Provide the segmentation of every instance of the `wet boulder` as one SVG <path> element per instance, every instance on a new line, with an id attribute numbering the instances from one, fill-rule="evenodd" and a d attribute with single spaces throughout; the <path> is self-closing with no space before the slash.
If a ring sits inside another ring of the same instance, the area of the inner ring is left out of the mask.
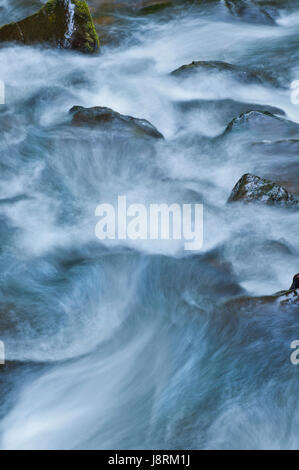
<path id="1" fill-rule="evenodd" d="M 250 174 L 245 174 L 236 184 L 228 200 L 229 203 L 240 201 L 245 202 L 257 202 L 269 205 L 275 205 L 283 207 L 288 207 L 296 209 L 299 209 L 299 204 L 298 200 L 284 188 L 272 181 Z"/>
<path id="2" fill-rule="evenodd" d="M 247 158 L 249 162 L 250 173 L 265 176 L 271 180 L 276 182 L 295 194 L 299 194 L 298 174 L 299 176 L 299 163 L 297 158 L 299 146 L 299 125 L 282 117 L 273 114 L 267 111 L 260 111 L 256 110 L 246 112 L 235 118 L 228 124 L 224 132 L 215 139 L 222 147 L 229 148 L 230 155 L 237 160 Z"/>
<path id="3" fill-rule="evenodd" d="M 38 12 L 20 21 L 8 24 L 0 28 L 0 42 L 16 42 L 28 45 L 39 44 L 45 44 L 59 48 L 76 50 L 86 53 L 95 53 L 99 48 L 99 39 L 94 26 L 87 3 L 81 0 L 49 0 Z"/>
<path id="4" fill-rule="evenodd" d="M 290 290 L 294 290 L 299 289 L 299 274 L 296 274 L 293 279 L 292 286 L 291 284 Z"/>
<path id="5" fill-rule="evenodd" d="M 74 106 L 70 111 L 72 118 L 72 124 L 78 126 L 101 127 L 104 129 L 107 128 L 120 133 L 127 132 L 136 136 L 145 137 L 149 137 L 158 139 L 162 139 L 164 137 L 148 120 L 136 118 L 118 113 L 107 107 L 99 107 L 86 108 L 79 106 Z"/>
<path id="6" fill-rule="evenodd" d="M 222 74 L 239 82 L 249 84 L 262 84 L 277 85 L 277 84 L 272 76 L 267 74 L 264 70 L 255 70 L 245 67 L 220 61 L 194 61 L 189 64 L 186 64 L 171 72 L 172 76 L 183 79 L 202 74 Z"/>
<path id="7" fill-rule="evenodd" d="M 224 132 L 224 136 L 237 135 L 243 135 L 248 136 L 249 140 L 254 141 L 261 140 L 261 141 L 277 139 L 281 139 L 299 137 L 299 126 L 298 124 L 280 117 L 278 117 L 267 111 L 249 111 L 235 118 L 229 123 Z"/>
<path id="8" fill-rule="evenodd" d="M 276 25 L 275 18 L 277 13 L 275 9 L 268 5 L 263 6 L 257 2 L 252 0 L 225 0 L 225 5 L 230 13 L 234 16 L 244 21 L 260 24 L 272 25 Z"/>
<path id="9" fill-rule="evenodd" d="M 286 139 L 284 140 L 280 140 L 266 141 L 256 142 L 252 144 L 252 147 L 259 150 L 264 156 L 271 156 L 277 154 L 286 155 L 290 157 L 296 157 L 299 153 L 299 139 Z"/>

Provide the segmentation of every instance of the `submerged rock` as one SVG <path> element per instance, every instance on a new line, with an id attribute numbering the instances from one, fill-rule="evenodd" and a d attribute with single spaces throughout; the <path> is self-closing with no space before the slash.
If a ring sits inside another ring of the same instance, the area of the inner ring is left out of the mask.
<path id="1" fill-rule="evenodd" d="M 267 313 L 272 314 L 274 305 L 280 311 L 284 311 L 289 308 L 294 308 L 298 309 L 299 303 L 299 292 L 293 287 L 294 283 L 289 290 L 283 290 L 272 295 L 268 295 L 256 297 L 244 296 L 230 300 L 224 303 L 222 309 L 223 316 L 230 315 L 241 315 L 263 314 Z M 293 279 L 298 278 L 298 274 Z"/>
<path id="2" fill-rule="evenodd" d="M 268 7 L 267 3 L 264 7 L 260 5 L 256 2 L 251 0 L 225 0 L 225 4 L 231 14 L 243 20 L 260 24 L 272 25 L 276 24 L 275 20 L 276 12 L 273 8 L 266 8 Z"/>
<path id="3" fill-rule="evenodd" d="M 275 114 L 285 116 L 285 111 L 279 108 L 273 106 L 254 103 L 249 103 L 228 99 L 208 100 L 201 99 L 197 100 L 180 101 L 175 104 L 182 111 L 191 111 L 199 109 L 202 109 L 208 112 L 212 112 L 214 110 L 223 115 L 222 119 L 233 114 L 233 115 L 238 116 L 252 111 L 267 112 L 271 114 Z M 227 117 L 226 120 L 227 123 Z"/>
<path id="4" fill-rule="evenodd" d="M 256 139 L 259 137 L 263 140 L 268 139 L 272 141 L 273 137 L 281 139 L 295 136 L 299 136 L 299 125 L 293 122 L 276 116 L 267 111 L 251 111 L 244 113 L 231 121 L 224 132 L 224 135 L 235 133 L 241 133 L 244 131 L 252 138 Z"/>
<path id="5" fill-rule="evenodd" d="M 267 82 L 273 84 L 273 78 L 269 75 L 267 75 L 264 71 L 258 70 L 252 70 L 245 67 L 240 66 L 220 61 L 194 61 L 189 64 L 183 65 L 177 69 L 172 72 L 171 71 L 171 75 L 182 78 L 186 78 L 195 74 L 202 73 L 222 73 L 228 75 L 233 78 L 239 81 L 244 83 L 248 83 L 261 84 Z"/>
<path id="6" fill-rule="evenodd" d="M 94 26 L 87 3 L 82 0 L 49 0 L 38 12 L 29 17 L 17 22 L 11 23 L 0 28 L 0 42 L 17 42 L 29 45 L 36 44 L 47 44 L 56 47 L 77 50 L 86 53 L 93 53 L 99 49 L 99 39 Z"/>
<path id="7" fill-rule="evenodd" d="M 244 174 L 235 186 L 229 198 L 228 202 L 234 202 L 238 201 L 251 202 L 255 201 L 269 205 L 277 205 L 299 209 L 299 203 L 294 196 L 288 193 L 288 191 L 276 183 L 266 179 L 250 174 Z"/>
<path id="8" fill-rule="evenodd" d="M 263 314 L 267 313 L 272 314 L 274 305 L 280 311 L 284 311 L 289 308 L 294 308 L 298 309 L 299 303 L 299 296 L 297 290 L 290 290 L 286 291 L 282 291 L 272 295 L 256 297 L 240 297 L 229 301 L 223 304 L 222 309 L 222 313 L 225 315 L 240 315 L 247 314 L 251 315 L 256 314 Z"/>
<path id="9" fill-rule="evenodd" d="M 268 141 L 254 142 L 252 145 L 253 148 L 258 149 L 265 155 L 269 155 L 269 156 L 277 154 L 285 155 L 293 157 L 299 155 L 299 139 L 286 139 L 284 140 L 278 140 Z"/>
<path id="10" fill-rule="evenodd" d="M 156 138 L 160 139 L 164 137 L 149 121 L 120 114 L 107 107 L 98 107 L 86 108 L 79 106 L 74 106 L 70 111 L 72 118 L 72 123 L 79 126 L 86 125 L 93 127 L 100 126 L 107 126 L 111 127 L 117 131 L 130 131 L 139 136 Z"/>
<path id="11" fill-rule="evenodd" d="M 267 105 L 235 101 L 230 99 L 207 100 L 199 99 L 194 100 L 182 101 L 175 102 L 175 106 L 179 109 L 178 110 L 184 113 L 199 113 L 213 119 L 213 121 L 219 123 L 222 127 L 226 126 L 228 122 L 232 120 L 237 116 L 254 110 L 255 111 L 266 112 L 283 116 L 286 114 L 282 109 Z"/>
<path id="12" fill-rule="evenodd" d="M 172 6 L 174 2 L 170 1 L 166 1 L 168 0 L 163 1 L 159 0 L 160 1 L 155 1 L 151 2 L 139 10 L 139 14 L 144 15 L 156 13 L 161 11 Z"/>
<path id="13" fill-rule="evenodd" d="M 279 184 L 295 194 L 299 194 L 299 185 L 298 181 L 299 171 L 299 163 L 297 158 L 299 146 L 299 124 L 265 111 L 249 111 L 232 120 L 226 128 L 224 132 L 215 139 L 220 145 L 230 149 L 230 153 L 238 160 L 246 158 L 250 159 L 250 172 L 262 176 L 266 175 L 267 178 Z"/>
<path id="14" fill-rule="evenodd" d="M 299 139 L 287 139 L 283 140 L 253 142 L 247 150 L 250 154 L 251 162 L 251 171 L 255 174 L 266 174 L 268 178 L 287 188 L 292 194 L 299 194 L 299 163 L 298 159 L 299 149 Z"/>

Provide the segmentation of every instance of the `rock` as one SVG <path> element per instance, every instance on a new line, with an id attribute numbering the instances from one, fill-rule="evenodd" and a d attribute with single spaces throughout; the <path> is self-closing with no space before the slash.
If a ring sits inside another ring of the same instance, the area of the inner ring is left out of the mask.
<path id="1" fill-rule="evenodd" d="M 237 80 L 244 83 L 248 83 L 261 84 L 267 82 L 273 84 L 273 78 L 267 75 L 264 71 L 247 69 L 248 68 L 220 61 L 193 61 L 192 63 L 184 65 L 173 71 L 171 75 L 182 78 L 188 77 L 193 75 L 196 73 L 222 73 L 228 75 Z"/>
<path id="2" fill-rule="evenodd" d="M 140 119 L 118 113 L 109 108 L 103 107 L 98 107 L 86 108 L 79 106 L 74 106 L 70 111 L 72 118 L 72 124 L 80 126 L 85 125 L 93 127 L 99 126 L 112 128 L 118 132 L 127 131 L 133 132 L 135 135 L 143 137 L 150 137 L 160 139 L 164 136 L 148 121 L 144 119 Z"/>
<path id="3" fill-rule="evenodd" d="M 0 27 L 0 42 L 19 42 L 27 45 L 38 44 L 45 44 L 56 47 L 61 48 L 76 50 L 86 53 L 95 53 L 99 48 L 99 39 L 94 26 L 87 3 L 81 0 L 49 0 L 39 11 L 31 16 L 20 21 Z"/>
<path id="4" fill-rule="evenodd" d="M 265 174 L 270 179 L 287 188 L 291 192 L 295 194 L 299 194 L 299 162 L 297 157 L 299 153 L 299 139 L 287 139 L 285 140 L 278 140 L 271 141 L 253 142 L 248 149 L 251 159 L 251 171 L 255 174 Z"/>
<path id="5" fill-rule="evenodd" d="M 285 140 L 280 140 L 266 141 L 256 142 L 252 144 L 252 148 L 258 149 L 265 155 L 282 154 L 290 156 L 297 156 L 299 153 L 299 139 L 287 139 Z"/>
<path id="6" fill-rule="evenodd" d="M 287 306 L 298 305 L 299 303 L 299 296 L 297 291 L 295 290 L 291 290 L 286 292 L 285 292 L 278 296 L 279 301 L 281 306 Z"/>
<path id="7" fill-rule="evenodd" d="M 299 125 L 286 119 L 276 116 L 271 113 L 263 111 L 252 111 L 241 114 L 239 117 L 233 119 L 226 128 L 216 139 L 220 146 L 229 146 L 231 153 L 234 153 L 235 158 L 239 159 L 247 155 L 250 160 L 250 172 L 258 175 L 265 176 L 269 179 L 276 182 L 295 194 L 299 194 L 299 163 L 297 158 L 299 146 Z"/>
<path id="8" fill-rule="evenodd" d="M 299 203 L 294 196 L 288 193 L 288 191 L 276 183 L 251 174 L 244 174 L 235 186 L 229 198 L 228 202 L 244 201 L 245 202 L 258 202 L 269 205 L 276 205 L 284 207 L 290 207 L 295 209 L 299 209 Z"/>
<path id="9" fill-rule="evenodd" d="M 278 292 L 272 295 L 269 295 L 257 297 L 242 296 L 228 301 L 223 304 L 222 309 L 224 316 L 229 315 L 229 316 L 234 315 L 250 314 L 251 315 L 257 313 L 262 314 L 269 313 L 269 314 L 273 313 L 273 307 L 277 307 L 279 311 L 284 311 L 288 308 L 298 308 L 299 302 L 299 293 L 296 289 L 292 288 L 291 289 Z M 294 279 L 298 277 L 299 275 L 296 275 Z"/>
<path id="10" fill-rule="evenodd" d="M 235 118 L 235 117 L 253 110 L 255 111 L 266 112 L 283 116 L 286 114 L 282 109 L 267 105 L 252 103 L 248 103 L 236 101 L 230 99 L 208 100 L 198 100 L 180 101 L 175 103 L 175 106 L 182 112 L 189 113 L 199 112 L 210 117 L 221 126 L 226 126 L 228 122 Z"/>
<path id="11" fill-rule="evenodd" d="M 150 4 L 141 8 L 139 11 L 139 14 L 142 15 L 152 14 L 157 13 L 163 10 L 172 6 L 174 2 L 170 1 L 156 1 L 154 2 L 150 2 Z"/>
<path id="12" fill-rule="evenodd" d="M 273 8 L 269 8 L 261 6 L 257 2 L 249 0 L 225 0 L 225 4 L 231 14 L 245 21 L 261 24 L 272 25 L 276 25 L 275 18 L 276 12 Z"/>
<path id="13" fill-rule="evenodd" d="M 294 308 L 298 309 L 299 301 L 299 296 L 297 290 L 289 290 L 287 291 L 282 291 L 272 295 L 256 297 L 239 297 L 226 302 L 222 306 L 222 314 L 229 317 L 242 315 L 246 314 L 251 316 L 257 314 L 273 314 L 273 307 L 282 312 L 289 308 Z"/>
<path id="14" fill-rule="evenodd" d="M 141 14 L 149 14 L 157 12 L 169 6 L 172 6 L 184 4 L 202 4 L 217 3 L 219 0 L 123 0 L 119 1 L 115 0 L 89 0 L 90 6 L 92 12 L 101 10 L 105 12 L 126 12 L 130 14 L 134 13 Z"/>
<path id="15" fill-rule="evenodd" d="M 290 289 L 285 291 L 281 291 L 271 296 L 267 296 L 263 297 L 264 301 L 269 303 L 278 301 L 279 305 L 281 306 L 294 305 L 298 305 L 299 303 L 299 297 L 298 292 L 294 289 Z"/>
<path id="16" fill-rule="evenodd" d="M 296 274 L 293 279 L 293 282 L 290 288 L 290 290 L 294 290 L 299 289 L 299 274 Z"/>
<path id="17" fill-rule="evenodd" d="M 198 100 L 180 101 L 175 104 L 183 111 L 191 111 L 195 109 L 203 108 L 205 111 L 209 112 L 214 109 L 223 114 L 223 119 L 224 116 L 233 114 L 238 116 L 252 111 L 256 111 L 269 113 L 273 115 L 275 114 L 285 116 L 285 113 L 283 109 L 272 106 L 254 103 L 241 102 L 230 99 L 206 100 L 200 99 L 202 100 Z"/>
<path id="18" fill-rule="evenodd" d="M 239 117 L 233 119 L 229 124 L 224 132 L 226 136 L 233 133 L 238 134 L 244 132 L 249 136 L 251 140 L 255 139 L 266 140 L 266 139 L 273 140 L 274 135 L 276 139 L 282 139 L 297 136 L 299 136 L 299 125 L 291 121 L 275 116 L 268 112 L 254 111 L 250 111 L 240 115 Z"/>

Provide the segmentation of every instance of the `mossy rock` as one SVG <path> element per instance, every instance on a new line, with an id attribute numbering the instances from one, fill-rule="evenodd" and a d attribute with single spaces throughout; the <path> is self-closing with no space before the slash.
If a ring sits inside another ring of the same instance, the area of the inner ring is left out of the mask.
<path id="1" fill-rule="evenodd" d="M 163 136 L 148 120 L 136 118 L 118 113 L 107 107 L 99 107 L 86 108 L 79 106 L 74 106 L 70 111 L 72 118 L 72 124 L 77 126 L 102 127 L 103 129 L 108 128 L 119 133 L 125 133 L 129 132 L 129 134 L 142 137 L 149 137 L 159 139 L 163 139 Z"/>
<path id="2" fill-rule="evenodd" d="M 258 202 L 269 205 L 276 205 L 295 209 L 299 209 L 299 203 L 294 196 L 281 186 L 274 182 L 251 174 L 245 174 L 237 183 L 234 188 L 228 201 L 229 202 L 243 201 L 244 202 Z"/>
<path id="3" fill-rule="evenodd" d="M 94 26 L 87 3 L 81 0 L 49 0 L 39 11 L 31 16 L 20 21 L 0 27 L 0 42 L 19 42 L 27 45 L 40 44 L 45 44 L 56 47 L 61 48 L 76 50 L 86 53 L 95 53 L 99 48 L 99 39 Z"/>

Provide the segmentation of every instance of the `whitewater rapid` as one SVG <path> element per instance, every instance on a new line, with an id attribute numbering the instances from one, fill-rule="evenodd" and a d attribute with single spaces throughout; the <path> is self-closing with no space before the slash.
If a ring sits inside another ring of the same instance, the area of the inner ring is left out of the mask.
<path id="1" fill-rule="evenodd" d="M 291 121 L 299 123 L 299 107 L 290 100 L 290 82 L 299 78 L 298 11 L 282 14 L 276 27 L 239 22 L 223 16 L 222 9 L 189 5 L 175 8 L 175 14 L 125 18 L 120 44 L 106 44 L 99 55 L 88 57 L 67 51 L 8 45 L 0 46 L 0 78 L 6 84 L 6 106 L 0 109 L 0 237 L 0 339 L 5 342 L 7 367 L 0 372 L 0 449 L 136 449 L 287 448 L 298 449 L 299 404 L 298 399 L 298 370 L 289 361 L 291 342 L 299 337 L 297 312 L 286 317 L 259 309 L 229 317 L 222 315 L 222 302 L 243 294 L 254 296 L 270 294 L 288 288 L 299 264 L 298 214 L 277 208 L 226 205 L 232 188 L 244 173 L 253 172 L 265 177 L 273 170 L 273 162 L 258 157 L 231 139 L 219 144 L 216 138 L 224 131 L 234 112 L 223 115 L 220 99 L 279 107 Z M 204 245 L 200 253 L 184 253 L 183 241 L 133 241 L 99 242 L 95 236 L 95 207 L 101 203 L 114 203 L 119 195 L 126 195 L 129 202 L 144 204 L 197 202 L 204 204 Z M 73 106 L 107 106 L 120 113 L 149 120 L 164 136 L 166 140 L 151 142 L 119 139 L 116 135 L 68 126 L 68 111 Z M 217 60 L 254 68 L 261 67 L 274 76 L 280 85 L 244 83 L 222 74 L 179 81 L 169 74 L 174 70 L 195 60 Z M 32 5 L 14 1 L 14 8 L 1 1 L 1 24 L 32 12 Z M 296 188 L 295 170 L 290 169 L 288 157 L 278 156 L 279 168 Z M 186 108 L 186 102 L 213 101 L 208 110 L 202 106 Z"/>

